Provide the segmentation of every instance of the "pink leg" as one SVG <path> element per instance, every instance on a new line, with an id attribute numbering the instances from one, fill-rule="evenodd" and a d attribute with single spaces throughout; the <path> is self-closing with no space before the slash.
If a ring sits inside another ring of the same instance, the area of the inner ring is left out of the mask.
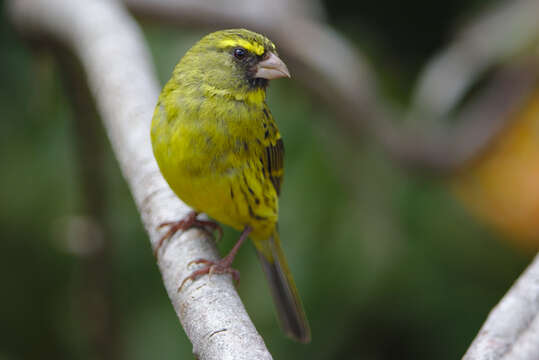
<path id="1" fill-rule="evenodd" d="M 216 223 L 212 221 L 199 220 L 195 217 L 197 217 L 198 213 L 192 210 L 185 218 L 178 221 L 166 222 L 160 224 L 157 228 L 169 227 L 169 229 L 161 238 L 158 242 L 154 250 L 154 255 L 157 257 L 158 252 L 165 240 L 169 238 L 179 230 L 185 231 L 192 227 L 210 227 L 213 231 L 218 230 L 219 234 L 219 240 L 221 240 L 223 236 L 223 231 L 221 227 Z"/>
<path id="2" fill-rule="evenodd" d="M 194 264 L 205 264 L 206 266 L 194 272 L 183 280 L 177 292 L 180 292 L 187 280 L 194 280 L 200 276 L 207 274 L 210 276 L 213 274 L 231 274 L 236 282 L 239 282 L 240 276 L 239 271 L 231 267 L 233 261 L 239 249 L 252 230 L 248 225 L 243 231 L 238 241 L 227 255 L 219 261 L 213 261 L 205 259 L 197 259 L 190 262 L 189 265 Z"/>

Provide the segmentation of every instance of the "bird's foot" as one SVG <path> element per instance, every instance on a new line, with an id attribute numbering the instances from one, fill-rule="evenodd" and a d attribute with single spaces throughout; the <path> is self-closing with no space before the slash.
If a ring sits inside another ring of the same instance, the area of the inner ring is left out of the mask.
<path id="1" fill-rule="evenodd" d="M 231 274 L 236 283 L 239 283 L 240 277 L 239 271 L 231 267 L 233 261 L 239 249 L 252 230 L 251 226 L 247 226 L 243 231 L 239 239 L 227 256 L 217 261 L 213 261 L 205 259 L 197 259 L 189 262 L 188 267 L 192 264 L 205 264 L 206 266 L 192 273 L 184 279 L 178 289 L 178 293 L 181 291 L 185 283 L 189 280 L 194 280 L 199 277 L 208 274 L 210 278 L 212 274 Z"/>
<path id="2" fill-rule="evenodd" d="M 213 274 L 231 274 L 236 283 L 238 284 L 240 280 L 240 272 L 236 269 L 232 268 L 231 266 L 234 256 L 227 256 L 222 259 L 217 261 L 213 261 L 205 259 L 199 259 L 189 262 L 188 267 L 192 264 L 203 264 L 207 265 L 200 269 L 195 271 L 183 280 L 181 284 L 178 289 L 178 293 L 181 291 L 185 283 L 189 280 L 195 280 L 200 276 L 208 274 L 210 280 Z"/>
<path id="3" fill-rule="evenodd" d="M 157 228 L 169 227 L 168 231 L 161 237 L 156 246 L 154 250 L 154 255 L 157 257 L 158 252 L 165 240 L 169 238 L 178 231 L 181 230 L 185 231 L 192 227 L 209 228 L 213 231 L 217 230 L 219 233 L 219 237 L 217 241 L 221 240 L 223 236 L 223 231 L 220 225 L 212 221 L 200 220 L 196 218 L 198 213 L 192 210 L 185 218 L 178 221 L 166 222 L 161 223 Z"/>

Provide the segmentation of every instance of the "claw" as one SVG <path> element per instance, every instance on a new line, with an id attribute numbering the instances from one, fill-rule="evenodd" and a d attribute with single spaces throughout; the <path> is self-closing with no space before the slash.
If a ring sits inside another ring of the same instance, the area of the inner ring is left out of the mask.
<path id="1" fill-rule="evenodd" d="M 209 260 L 200 258 L 200 259 L 193 260 L 188 263 L 187 266 L 189 267 L 194 264 L 214 264 L 214 262 Z"/>
<path id="2" fill-rule="evenodd" d="M 216 222 L 203 220 L 196 220 L 196 226 L 203 227 L 208 227 L 213 231 L 217 230 L 219 234 L 218 238 L 216 239 L 216 243 L 217 242 L 221 241 L 224 235 L 224 233 L 222 227 L 218 224 Z"/>
<path id="3" fill-rule="evenodd" d="M 196 219 L 198 213 L 192 210 L 185 218 L 178 221 L 162 222 L 164 223 L 159 224 L 157 228 L 160 229 L 164 227 L 170 227 L 168 231 L 161 237 L 156 246 L 154 250 L 154 256 L 157 257 L 159 250 L 162 246 L 165 240 L 169 238 L 179 230 L 185 231 L 193 227 L 208 227 L 212 229 L 212 231 L 218 230 L 219 234 L 218 242 L 222 239 L 223 235 L 223 231 L 220 225 L 212 221 L 200 220 Z"/>
<path id="4" fill-rule="evenodd" d="M 238 285 L 239 284 L 240 278 L 240 272 L 237 270 L 231 267 L 231 265 L 238 250 L 249 234 L 253 230 L 249 227 L 246 227 L 242 233 L 239 239 L 227 256 L 218 261 L 213 261 L 201 258 L 189 262 L 188 266 L 195 264 L 205 264 L 206 266 L 192 273 L 182 281 L 177 291 L 180 292 L 187 280 L 195 280 L 197 277 L 208 274 L 210 282 L 212 274 L 230 274 Z"/>
<path id="5" fill-rule="evenodd" d="M 189 263 L 204 263 L 208 265 L 195 271 L 185 278 L 180 285 L 177 291 L 180 292 L 188 280 L 192 280 L 193 282 L 197 278 L 203 275 L 208 275 L 208 281 L 212 282 L 211 281 L 212 275 L 217 274 L 231 274 L 233 279 L 238 285 L 240 280 L 240 272 L 235 269 L 230 267 L 228 263 L 227 257 L 215 262 L 209 260 L 201 259 L 196 260 Z"/>

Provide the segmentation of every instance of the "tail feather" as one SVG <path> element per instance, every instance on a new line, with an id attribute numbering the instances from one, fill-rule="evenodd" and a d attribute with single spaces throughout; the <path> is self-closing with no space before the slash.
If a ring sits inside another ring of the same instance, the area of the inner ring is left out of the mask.
<path id="1" fill-rule="evenodd" d="M 281 247 L 278 233 L 275 231 L 273 236 L 268 241 L 259 242 L 257 249 L 258 255 L 270 287 L 271 292 L 275 303 L 278 316 L 281 326 L 287 335 L 296 340 L 303 343 L 308 343 L 311 339 L 310 328 L 296 287 Z"/>

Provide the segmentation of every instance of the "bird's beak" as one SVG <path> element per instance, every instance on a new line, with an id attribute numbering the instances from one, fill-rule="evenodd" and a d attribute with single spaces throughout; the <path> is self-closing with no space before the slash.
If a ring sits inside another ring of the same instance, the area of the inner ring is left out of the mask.
<path id="1" fill-rule="evenodd" d="M 259 62 L 257 66 L 257 70 L 254 76 L 256 78 L 262 78 L 270 80 L 280 78 L 286 77 L 290 78 L 290 74 L 285 63 L 281 60 L 278 56 L 271 52 L 268 52 L 269 56 L 266 56 L 263 60 Z"/>

